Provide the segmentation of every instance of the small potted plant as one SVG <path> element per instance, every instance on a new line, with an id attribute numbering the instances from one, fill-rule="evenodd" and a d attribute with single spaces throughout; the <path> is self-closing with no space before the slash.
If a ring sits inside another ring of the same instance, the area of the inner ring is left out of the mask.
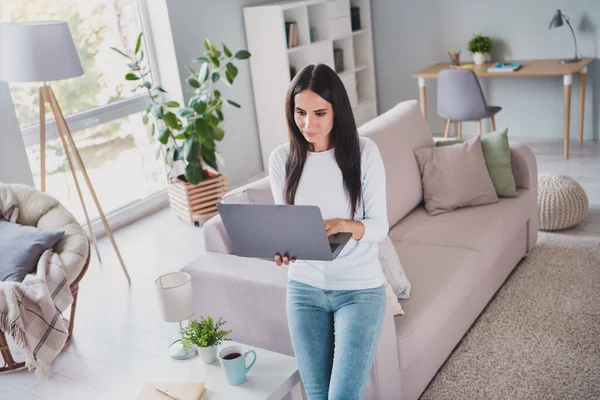
<path id="1" fill-rule="evenodd" d="M 470 41 L 468 43 L 468 49 L 473 55 L 474 64 L 478 65 L 485 64 L 487 55 L 491 50 L 492 46 L 492 42 L 490 37 L 479 34 L 474 34 Z"/>
<path id="2" fill-rule="evenodd" d="M 197 347 L 204 362 L 208 364 L 213 363 L 217 358 L 217 346 L 224 341 L 232 340 L 227 337 L 233 331 L 220 328 L 227 322 L 220 318 L 216 323 L 210 315 L 205 318 L 200 316 L 200 320 L 191 320 L 189 324 L 181 332 L 183 346 L 187 350 L 193 346 Z"/>

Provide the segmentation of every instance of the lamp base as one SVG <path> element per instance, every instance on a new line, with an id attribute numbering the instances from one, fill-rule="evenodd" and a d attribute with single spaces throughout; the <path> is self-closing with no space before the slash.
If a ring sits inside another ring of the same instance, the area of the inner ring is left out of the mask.
<path id="1" fill-rule="evenodd" d="M 198 349 L 194 346 L 190 348 L 190 349 L 186 351 L 180 339 L 178 339 L 170 345 L 169 350 L 170 356 L 175 359 L 181 360 L 190 358 L 198 355 Z"/>
<path id="2" fill-rule="evenodd" d="M 560 62 L 562 64 L 572 63 L 577 62 L 581 60 L 581 58 L 570 58 L 566 59 L 561 59 Z"/>

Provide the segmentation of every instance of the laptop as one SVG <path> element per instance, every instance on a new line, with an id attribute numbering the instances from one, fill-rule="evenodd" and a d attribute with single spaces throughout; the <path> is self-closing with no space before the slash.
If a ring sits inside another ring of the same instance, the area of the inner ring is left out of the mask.
<path id="1" fill-rule="evenodd" d="M 219 203 L 217 206 L 226 230 L 231 241 L 234 254 L 240 256 L 267 259 L 273 260 L 276 254 L 299 260 L 312 260 L 331 261 L 335 259 L 353 235 L 345 232 L 327 236 L 320 210 L 318 206 L 294 205 L 236 204 Z"/>

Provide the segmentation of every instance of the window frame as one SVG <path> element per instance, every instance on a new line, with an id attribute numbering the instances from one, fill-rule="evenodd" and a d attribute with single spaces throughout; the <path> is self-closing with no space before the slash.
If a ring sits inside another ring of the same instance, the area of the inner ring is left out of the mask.
<path id="1" fill-rule="evenodd" d="M 152 102 L 148 95 L 144 93 L 64 116 L 67 124 L 72 134 L 90 128 L 132 115 L 146 110 Z M 122 205 L 118 209 L 105 212 L 109 225 L 115 229 L 129 224 L 163 208 L 167 207 L 169 203 L 167 189 L 163 189 L 143 199 Z M 136 0 L 141 29 L 144 35 L 145 56 L 150 65 L 153 86 L 161 86 L 159 64 L 156 57 L 156 48 L 154 44 L 150 22 L 151 21 L 146 0 Z M 40 144 L 40 126 L 39 122 L 21 128 L 21 133 L 25 147 Z M 60 137 L 54 119 L 46 120 L 46 140 L 52 140 Z M 90 220 L 94 234 L 98 238 L 105 235 L 104 227 L 99 217 Z M 86 203 L 86 207 L 95 207 L 95 205 Z M 162 153 L 158 162 L 163 162 Z M 82 224 L 87 230 L 87 223 Z M 52 86 L 52 81 L 46 83 Z M 87 186 L 82 190 L 88 190 Z M 167 179 L 165 170 L 165 180 Z"/>

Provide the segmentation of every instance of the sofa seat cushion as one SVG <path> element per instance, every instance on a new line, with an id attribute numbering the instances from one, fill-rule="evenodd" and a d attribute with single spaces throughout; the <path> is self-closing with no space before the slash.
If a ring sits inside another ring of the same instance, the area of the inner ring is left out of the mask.
<path id="1" fill-rule="evenodd" d="M 430 217 L 422 206 L 417 207 L 401 221 L 390 229 L 389 236 L 395 241 L 407 243 L 454 247 L 482 252 L 486 254 L 486 259 L 491 263 L 498 257 L 500 252 L 511 242 L 516 234 L 531 216 L 531 196 L 537 195 L 528 190 L 519 189 L 517 198 L 502 198 L 497 203 L 460 209 Z M 407 270 L 408 277 L 412 284 L 412 278 Z"/>
<path id="2" fill-rule="evenodd" d="M 400 300 L 405 314 L 395 318 L 400 368 L 406 368 L 435 337 L 440 328 L 445 324 L 460 303 L 468 296 L 471 286 L 476 279 L 478 275 L 472 272 L 480 265 L 480 255 L 477 251 L 455 247 L 401 242 L 394 241 L 394 244 L 399 255 L 400 260 L 412 285 L 411 300 Z"/>

